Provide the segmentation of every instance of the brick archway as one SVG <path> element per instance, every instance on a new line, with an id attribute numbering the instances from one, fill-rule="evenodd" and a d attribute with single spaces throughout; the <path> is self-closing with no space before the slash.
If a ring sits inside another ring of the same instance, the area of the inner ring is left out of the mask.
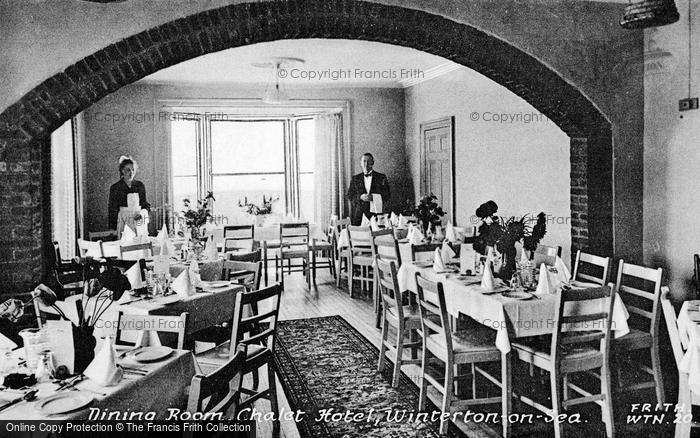
<path id="1" fill-rule="evenodd" d="M 215 51 L 272 40 L 311 38 L 360 39 L 410 47 L 449 59 L 483 74 L 524 99 L 558 125 L 571 139 L 571 182 L 572 250 L 587 248 L 601 254 L 612 255 L 612 136 L 610 124 L 595 106 L 576 88 L 539 61 L 504 41 L 464 24 L 422 11 L 355 0 L 288 0 L 238 4 L 210 10 L 170 22 L 127 38 L 96 52 L 46 80 L 0 114 L 0 178 L 4 207 L 0 213 L 0 285 L 8 292 L 34 286 L 41 275 L 48 211 L 43 198 L 42 175 L 46 174 L 48 136 L 60 125 L 105 96 L 158 70 Z"/>

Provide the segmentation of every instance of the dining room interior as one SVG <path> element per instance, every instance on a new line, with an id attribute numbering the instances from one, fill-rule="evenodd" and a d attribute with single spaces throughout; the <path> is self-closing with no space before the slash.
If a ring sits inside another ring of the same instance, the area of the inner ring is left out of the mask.
<path id="1" fill-rule="evenodd" d="M 91 423 L 105 432 L 131 417 L 149 429 L 187 434 L 194 420 L 246 436 L 322 437 L 389 436 L 693 436 L 695 395 L 700 392 L 700 248 L 696 247 L 695 207 L 698 121 L 696 52 L 700 11 L 693 0 L 498 0 L 439 1 L 311 0 L 150 2 L 146 0 L 0 2 L 0 52 L 6 60 L 0 68 L 0 181 L 3 186 L 0 243 L 0 422 L 24 420 L 74 427 L 76 437 Z"/>

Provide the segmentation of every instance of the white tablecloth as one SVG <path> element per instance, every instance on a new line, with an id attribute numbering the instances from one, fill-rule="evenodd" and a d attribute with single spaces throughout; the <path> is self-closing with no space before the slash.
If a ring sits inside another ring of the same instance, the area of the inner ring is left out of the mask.
<path id="1" fill-rule="evenodd" d="M 510 352 L 510 338 L 552 334 L 556 327 L 556 295 L 544 295 L 537 299 L 521 300 L 505 297 L 498 293 L 485 293 L 479 284 L 467 284 L 452 274 L 437 274 L 432 267 L 421 268 L 411 263 L 403 263 L 398 272 L 399 290 L 417 292 L 415 277 L 416 272 L 420 272 L 422 276 L 432 281 L 442 281 L 444 288 L 447 310 L 452 316 L 467 315 L 480 323 L 497 331 L 496 346 L 504 353 Z M 629 315 L 620 297 L 616 295 L 612 318 L 612 329 L 616 338 L 629 333 L 627 321 Z M 585 305 L 585 312 L 604 311 L 602 299 Z M 578 303 L 570 303 L 565 310 L 565 314 L 575 314 L 583 310 Z M 599 327 L 581 327 L 577 329 L 590 329 Z M 592 310 L 591 305 L 597 307 Z M 469 280 L 475 281 L 474 277 Z"/>
<path id="2" fill-rule="evenodd" d="M 681 342 L 686 352 L 679 366 L 679 370 L 688 374 L 688 383 L 692 392 L 700 395 L 700 300 L 693 300 L 684 302 L 679 313 L 677 321 Z"/>

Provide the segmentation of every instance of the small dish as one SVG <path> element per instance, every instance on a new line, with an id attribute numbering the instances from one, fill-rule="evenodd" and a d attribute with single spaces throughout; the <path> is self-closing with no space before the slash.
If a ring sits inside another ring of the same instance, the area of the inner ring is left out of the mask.
<path id="1" fill-rule="evenodd" d="M 511 292 L 506 292 L 502 294 L 504 297 L 521 300 L 532 299 L 533 297 L 532 295 L 526 292 L 510 291 Z"/>
<path id="2" fill-rule="evenodd" d="M 127 356 L 139 362 L 145 363 L 158 361 L 167 357 L 172 354 L 173 350 L 172 348 L 164 346 L 149 346 L 141 348 L 130 353 Z"/>

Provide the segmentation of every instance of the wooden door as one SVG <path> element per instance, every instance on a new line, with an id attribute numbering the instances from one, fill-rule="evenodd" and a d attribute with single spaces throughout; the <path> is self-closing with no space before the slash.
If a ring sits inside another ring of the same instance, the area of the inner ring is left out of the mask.
<path id="1" fill-rule="evenodd" d="M 420 127 L 421 145 L 421 196 L 432 193 L 437 196 L 439 205 L 441 205 L 446 214 L 443 218 L 444 221 L 450 220 L 455 223 L 454 194 L 454 117 L 448 117 L 443 119 L 422 123 Z"/>

